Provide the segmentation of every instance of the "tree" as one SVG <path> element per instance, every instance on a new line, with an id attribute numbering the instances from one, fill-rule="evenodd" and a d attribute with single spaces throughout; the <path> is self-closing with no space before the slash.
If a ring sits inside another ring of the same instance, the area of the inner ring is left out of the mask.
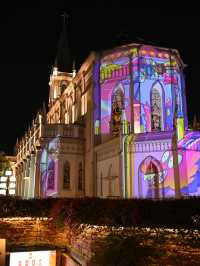
<path id="1" fill-rule="evenodd" d="M 0 154 L 0 176 L 3 176 L 5 172 L 6 169 L 10 169 L 11 167 L 9 160 L 6 158 L 5 153 L 1 151 Z"/>

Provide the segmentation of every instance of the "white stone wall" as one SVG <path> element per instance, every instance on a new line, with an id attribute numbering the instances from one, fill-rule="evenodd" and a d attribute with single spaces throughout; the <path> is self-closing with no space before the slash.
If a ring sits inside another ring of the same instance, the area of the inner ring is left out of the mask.
<path id="1" fill-rule="evenodd" d="M 100 145 L 96 147 L 96 155 L 97 161 L 96 165 L 97 169 L 97 196 L 100 197 L 120 197 L 121 195 L 121 172 L 120 145 L 119 138 L 115 138 L 110 141 L 106 143 Z"/>

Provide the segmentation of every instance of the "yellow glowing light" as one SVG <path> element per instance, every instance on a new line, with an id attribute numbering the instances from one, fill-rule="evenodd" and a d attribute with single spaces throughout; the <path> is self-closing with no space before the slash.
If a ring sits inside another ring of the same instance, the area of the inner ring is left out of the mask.
<path id="1" fill-rule="evenodd" d="M 58 69 L 59 68 L 55 67 L 53 69 L 53 76 L 57 76 L 58 74 Z"/>
<path id="2" fill-rule="evenodd" d="M 75 121 L 75 105 L 72 105 L 72 123 L 76 122 Z"/>
<path id="3" fill-rule="evenodd" d="M 6 189 L 7 186 L 6 183 L 0 183 L 0 188 L 3 189 L 1 188 Z"/>
<path id="4" fill-rule="evenodd" d="M 10 183 L 9 186 L 10 189 L 12 189 L 16 187 L 15 183 Z"/>
<path id="5" fill-rule="evenodd" d="M 134 129 L 135 133 L 140 133 L 141 128 L 140 127 L 140 122 L 139 121 L 135 121 L 134 124 Z"/>
<path id="6" fill-rule="evenodd" d="M 134 165 L 134 158 L 133 153 L 129 153 L 131 152 L 127 149 L 130 147 L 130 143 L 135 140 L 133 134 L 131 134 L 126 138 L 125 143 L 125 159 L 126 163 L 125 170 L 125 183 L 124 185 L 125 197 L 130 198 L 132 197 L 132 174 L 134 173 L 131 174 L 132 165 Z"/>
<path id="7" fill-rule="evenodd" d="M 6 176 L 11 176 L 12 174 L 12 170 L 6 170 L 5 173 Z"/>
<path id="8" fill-rule="evenodd" d="M 15 176 L 11 176 L 10 179 L 11 182 L 15 182 L 16 181 L 16 177 Z"/>
<path id="9" fill-rule="evenodd" d="M 83 96 L 82 94 L 81 101 L 81 115 L 82 115 L 86 114 L 87 110 L 87 94 L 86 92 Z"/>
<path id="10" fill-rule="evenodd" d="M 99 135 L 100 133 L 100 122 L 101 121 L 97 120 L 95 122 L 95 135 Z"/>
<path id="11" fill-rule="evenodd" d="M 0 189 L 0 195 L 6 195 L 6 190 L 4 189 Z"/>
<path id="12" fill-rule="evenodd" d="M 13 222 L 17 221 L 15 222 L 22 221 L 45 221 L 52 220 L 52 218 L 46 217 L 32 217 L 26 216 L 28 217 L 12 217 L 0 218 L 0 221 L 5 222 Z"/>
<path id="13" fill-rule="evenodd" d="M 10 195 L 14 195 L 15 193 L 15 189 L 9 189 L 9 193 Z"/>
<path id="14" fill-rule="evenodd" d="M 6 250 L 6 239 L 0 239 L 0 265 L 5 265 Z"/>
<path id="15" fill-rule="evenodd" d="M 0 178 L 1 183 L 2 182 L 6 182 L 7 181 L 7 177 L 3 176 L 1 177 Z"/>
<path id="16" fill-rule="evenodd" d="M 184 119 L 182 118 L 177 118 L 177 135 L 178 141 L 182 139 L 183 139 L 184 135 Z"/>

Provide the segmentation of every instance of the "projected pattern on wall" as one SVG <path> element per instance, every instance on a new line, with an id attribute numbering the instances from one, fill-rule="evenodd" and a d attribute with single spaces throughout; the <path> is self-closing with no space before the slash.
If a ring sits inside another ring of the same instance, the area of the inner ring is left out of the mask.
<path id="1" fill-rule="evenodd" d="M 40 174 L 41 178 L 40 183 L 41 184 L 42 196 L 51 196 L 57 193 L 57 181 L 58 167 L 58 163 L 57 154 L 59 143 L 59 138 L 55 138 L 49 142 L 47 146 L 43 149 L 41 157 L 40 166 Z"/>
<path id="2" fill-rule="evenodd" d="M 121 121 L 122 109 L 124 109 L 126 118 L 129 123 L 131 119 L 130 110 L 130 84 L 129 67 L 130 69 L 129 57 L 130 51 L 121 52 L 112 54 L 105 57 L 101 59 L 100 72 L 100 83 L 101 105 L 101 134 L 111 133 L 116 136 L 119 132 L 119 130 Z"/>
<path id="3" fill-rule="evenodd" d="M 200 157 L 199 152 L 200 134 L 196 132 L 187 132 L 188 125 L 187 116 L 183 68 L 184 66 L 176 50 L 140 45 L 131 45 L 105 53 L 97 60 L 94 71 L 95 89 L 94 99 L 95 103 L 94 121 L 95 131 L 96 135 L 104 135 L 119 136 L 120 128 L 125 119 L 133 134 L 133 128 L 135 133 L 148 133 L 144 139 L 137 140 L 137 134 L 133 138 L 131 133 L 123 138 L 124 144 L 123 152 L 124 160 L 122 170 L 122 189 L 124 197 L 140 197 L 145 198 L 174 197 L 178 190 L 181 195 L 200 195 L 200 190 L 199 171 Z M 150 150 L 130 153 L 130 145 L 136 140 L 142 144 L 148 137 L 151 136 L 152 141 Z M 173 137 L 176 131 L 178 144 L 176 151 L 172 147 Z M 155 145 L 159 145 L 158 149 L 151 148 Z M 163 148 L 167 140 L 169 145 Z M 155 143 L 159 140 L 159 144 Z"/>
<path id="4" fill-rule="evenodd" d="M 195 196 L 200 195 L 200 132 L 186 132 L 184 138 L 178 142 L 177 150 L 173 151 L 171 146 L 163 146 L 165 142 L 160 141 L 159 144 L 153 143 L 147 145 L 150 150 L 156 149 L 150 152 L 143 150 L 143 152 L 138 152 L 140 148 L 134 153 L 130 155 L 127 151 L 130 144 L 131 146 L 130 136 L 125 137 L 125 147 L 124 151 L 125 159 L 125 166 L 124 177 L 122 181 L 124 196 L 144 198 L 153 198 L 174 197 L 177 188 L 182 196 Z M 130 164 L 134 164 L 134 173 L 130 172 Z M 178 186 L 176 189 L 175 172 L 178 179 Z M 175 162 L 177 165 L 177 170 L 175 170 Z"/>
<path id="5" fill-rule="evenodd" d="M 182 132 L 187 125 L 184 92 L 183 74 L 180 68 L 180 60 L 175 52 L 168 49 L 161 49 L 150 46 L 135 46 L 104 55 L 96 64 L 94 72 L 95 88 L 95 94 L 94 98 L 96 107 L 94 116 L 95 130 L 95 134 L 112 134 L 116 135 L 115 124 L 117 124 L 113 118 L 113 106 L 115 103 L 113 100 L 115 93 L 121 91 L 123 104 L 124 114 L 123 119 L 126 119 L 129 123 L 133 123 L 135 133 L 149 132 L 154 131 L 170 131 L 173 129 L 174 117 L 180 118 L 177 126 L 182 127 Z M 119 109 L 117 120 L 122 120 L 122 111 Z M 101 99 L 99 103 L 99 98 Z"/>

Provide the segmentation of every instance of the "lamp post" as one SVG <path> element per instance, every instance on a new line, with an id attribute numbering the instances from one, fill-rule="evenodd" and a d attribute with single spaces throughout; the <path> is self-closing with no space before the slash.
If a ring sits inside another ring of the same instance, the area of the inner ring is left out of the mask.
<path id="1" fill-rule="evenodd" d="M 5 176 L 7 177 L 6 184 L 6 196 L 9 196 L 9 190 L 10 178 L 12 175 L 12 170 L 8 169 L 6 170 L 5 171 Z"/>

